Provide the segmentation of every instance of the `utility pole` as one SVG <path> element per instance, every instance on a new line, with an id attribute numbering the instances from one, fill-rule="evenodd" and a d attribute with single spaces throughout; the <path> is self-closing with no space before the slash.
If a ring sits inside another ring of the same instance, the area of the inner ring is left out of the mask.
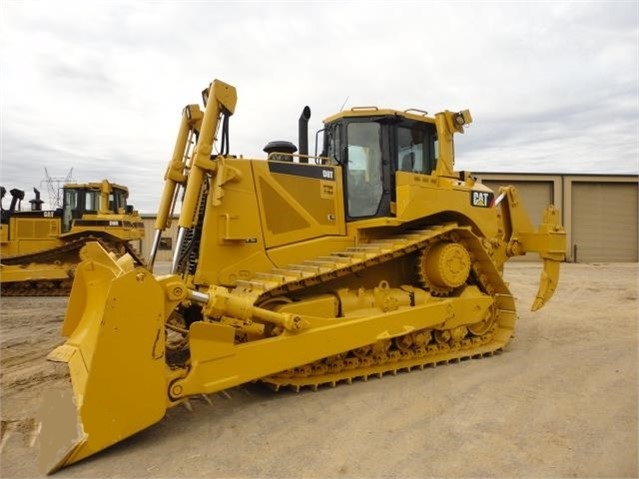
<path id="1" fill-rule="evenodd" d="M 41 184 L 46 182 L 49 198 L 49 205 L 51 209 L 61 208 L 63 203 L 62 192 L 62 186 L 67 183 L 73 182 L 73 168 L 71 168 L 65 177 L 51 177 L 46 167 L 45 168 L 45 180 L 41 181 Z"/>

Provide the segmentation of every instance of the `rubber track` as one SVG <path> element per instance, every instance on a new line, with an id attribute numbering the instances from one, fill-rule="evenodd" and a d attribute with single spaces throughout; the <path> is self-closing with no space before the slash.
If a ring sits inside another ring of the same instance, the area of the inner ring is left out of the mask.
<path id="1" fill-rule="evenodd" d="M 477 237 L 469 229 L 453 223 L 431 227 L 381 239 L 326 256 L 267 273 L 257 274 L 249 281 L 239 281 L 234 293 L 255 296 L 255 305 L 270 298 L 330 281 L 334 279 L 390 260 L 413 252 L 425 247 L 430 241 L 453 237 L 467 248 L 471 255 L 472 276 L 477 284 L 495 299 L 494 323 L 491 329 L 478 336 L 472 335 L 459 341 L 438 344 L 433 341 L 424 347 L 414 347 L 410 350 L 390 349 L 387 354 L 362 360 L 351 358 L 344 362 L 331 357 L 259 380 L 277 389 L 287 387 L 297 390 L 304 387 L 315 389 L 322 385 L 334 386 L 340 382 L 349 383 L 356 379 L 366 380 L 370 377 L 431 366 L 488 356 L 501 352 L 512 336 L 516 315 L 514 299 L 493 262 Z"/>

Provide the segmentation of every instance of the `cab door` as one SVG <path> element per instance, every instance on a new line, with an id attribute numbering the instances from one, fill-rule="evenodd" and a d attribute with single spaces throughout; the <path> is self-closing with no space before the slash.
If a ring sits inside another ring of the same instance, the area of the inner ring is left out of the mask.
<path id="1" fill-rule="evenodd" d="M 392 179 L 394 174 L 394 168 L 390 158 L 389 138 L 390 126 L 381 121 L 362 120 L 356 119 L 346 123 L 345 134 L 346 138 L 344 151 L 345 165 L 344 185 L 347 219 L 351 221 L 375 217 L 391 216 Z"/>

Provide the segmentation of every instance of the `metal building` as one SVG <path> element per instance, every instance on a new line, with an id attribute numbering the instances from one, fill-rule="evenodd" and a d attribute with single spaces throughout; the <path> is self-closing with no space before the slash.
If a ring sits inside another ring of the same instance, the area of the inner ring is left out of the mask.
<path id="1" fill-rule="evenodd" d="M 177 218 L 174 218 L 171 222 L 171 226 L 162 233 L 156 257 L 157 262 L 171 261 L 172 255 L 173 244 L 177 235 Z M 144 225 L 144 237 L 142 240 L 142 254 L 144 258 L 149 258 L 149 254 L 151 250 L 153 239 L 155 235 L 154 222 L 155 224 L 156 214 L 141 214 Z"/>
<path id="2" fill-rule="evenodd" d="M 474 175 L 488 186 L 496 190 L 501 186 L 509 184 L 516 186 L 532 219 L 534 226 L 540 222 L 543 209 L 548 203 L 554 203 L 560 210 L 567 235 L 568 249 L 567 256 L 569 262 L 639 262 L 639 241 L 638 222 L 639 214 L 638 175 L 607 175 L 585 174 L 575 175 L 545 174 L 478 173 Z"/>

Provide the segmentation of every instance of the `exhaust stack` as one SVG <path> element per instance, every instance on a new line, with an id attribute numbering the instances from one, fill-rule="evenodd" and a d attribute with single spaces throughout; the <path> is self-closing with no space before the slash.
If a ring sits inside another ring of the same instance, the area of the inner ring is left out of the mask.
<path id="1" fill-rule="evenodd" d="M 12 194 L 12 199 L 9 210 L 10 212 L 19 211 L 21 202 L 24 198 L 25 195 L 23 191 L 16 188 L 15 188 L 11 190 L 10 189 L 11 196 Z"/>
<path id="2" fill-rule="evenodd" d="M 42 205 L 44 202 L 40 197 L 40 192 L 38 189 L 34 188 L 35 199 L 31 199 L 29 202 L 31 205 L 31 211 L 41 211 L 42 209 Z"/>
<path id="3" fill-rule="evenodd" d="M 308 163 L 308 122 L 311 116 L 311 110 L 309 106 L 305 106 L 300 116 L 298 124 L 298 137 L 300 159 L 300 163 Z"/>

